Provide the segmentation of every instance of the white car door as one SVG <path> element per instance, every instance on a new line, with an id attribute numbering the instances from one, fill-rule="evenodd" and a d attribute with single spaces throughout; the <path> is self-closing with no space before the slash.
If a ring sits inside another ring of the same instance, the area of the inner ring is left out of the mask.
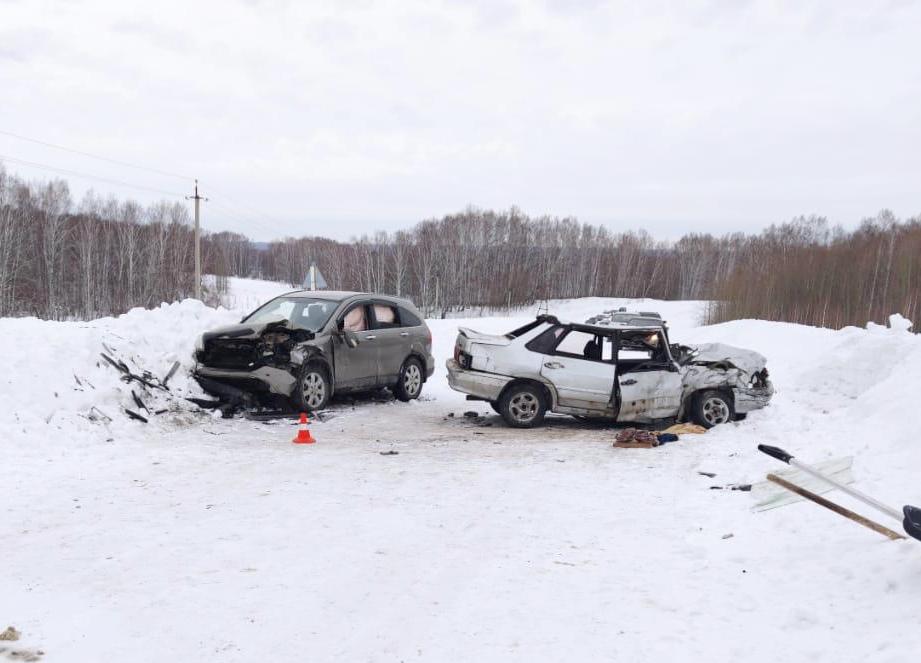
<path id="1" fill-rule="evenodd" d="M 579 330 L 569 329 L 555 348 L 543 356 L 541 375 L 553 384 L 557 392 L 559 405 L 565 408 L 575 408 L 603 413 L 612 411 L 612 396 L 616 374 L 616 367 L 613 361 L 612 337 L 605 337 Z M 603 357 L 606 350 L 607 358 Z"/>
<path id="2" fill-rule="evenodd" d="M 632 421 L 643 422 L 676 416 L 679 410 L 682 390 L 682 378 L 669 354 L 664 336 L 659 332 L 624 332 L 618 336 L 617 378 L 621 404 L 617 419 L 621 421 Z"/>

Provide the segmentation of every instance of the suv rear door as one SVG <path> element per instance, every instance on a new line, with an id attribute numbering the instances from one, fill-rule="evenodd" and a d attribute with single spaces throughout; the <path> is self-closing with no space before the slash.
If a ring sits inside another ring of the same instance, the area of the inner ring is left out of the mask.
<path id="1" fill-rule="evenodd" d="M 349 304 L 337 317 L 337 327 L 346 331 L 354 332 L 359 341 L 357 347 L 351 348 L 343 341 L 334 341 L 335 373 L 336 387 L 357 388 L 370 388 L 377 385 L 378 377 L 378 357 L 377 332 L 371 328 L 371 312 L 369 308 L 370 302 L 363 300 Z"/>
<path id="2" fill-rule="evenodd" d="M 566 327 L 555 346 L 544 355 L 540 374 L 553 384 L 557 391 L 559 405 L 565 408 L 573 408 L 601 413 L 613 413 L 612 398 L 616 374 L 613 351 L 613 340 L 615 332 L 604 332 Z"/>
<path id="3" fill-rule="evenodd" d="M 378 382 L 382 385 L 388 385 L 396 383 L 403 363 L 409 353 L 412 340 L 410 336 L 410 330 L 402 326 L 399 307 L 391 302 L 381 301 L 374 301 L 371 306 L 372 320 L 372 328 L 376 337 L 378 352 Z"/>

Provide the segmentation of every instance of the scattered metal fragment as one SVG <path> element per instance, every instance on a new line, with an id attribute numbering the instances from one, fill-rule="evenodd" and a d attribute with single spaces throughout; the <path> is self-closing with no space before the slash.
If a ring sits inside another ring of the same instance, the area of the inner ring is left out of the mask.
<path id="1" fill-rule="evenodd" d="M 149 420 L 145 417 L 136 412 L 133 411 L 127 408 L 124 408 L 125 413 L 132 419 L 140 421 L 147 424 Z"/>
<path id="2" fill-rule="evenodd" d="M 132 399 L 137 407 L 144 410 L 149 413 L 150 411 L 141 399 L 134 390 L 131 390 Z"/>
<path id="3" fill-rule="evenodd" d="M 95 406 L 91 406 L 87 418 L 93 421 L 98 419 L 102 419 L 107 422 L 111 422 L 112 418 Z"/>
<path id="4" fill-rule="evenodd" d="M 162 383 L 164 387 L 167 387 L 169 381 L 174 375 L 178 369 L 180 365 L 179 361 L 175 361 L 165 377 L 163 378 Z"/>

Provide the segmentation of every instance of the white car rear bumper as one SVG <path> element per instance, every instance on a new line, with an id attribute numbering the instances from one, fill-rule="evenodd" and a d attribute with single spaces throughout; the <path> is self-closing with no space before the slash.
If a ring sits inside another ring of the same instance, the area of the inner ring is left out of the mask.
<path id="1" fill-rule="evenodd" d="M 461 368 L 454 359 L 449 359 L 446 363 L 449 386 L 456 391 L 491 401 L 497 400 L 504 387 L 513 379 L 512 377 Z"/>

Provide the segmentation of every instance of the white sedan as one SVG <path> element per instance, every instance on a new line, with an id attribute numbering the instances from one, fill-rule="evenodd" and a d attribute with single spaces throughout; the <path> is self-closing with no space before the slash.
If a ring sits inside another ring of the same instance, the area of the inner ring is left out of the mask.
<path id="1" fill-rule="evenodd" d="M 460 327 L 453 357 L 447 363 L 449 386 L 475 400 L 487 400 L 511 427 L 532 427 L 541 424 L 546 411 L 621 422 L 649 423 L 667 419 L 689 419 L 707 428 L 744 416 L 746 412 L 766 406 L 774 393 L 765 367 L 766 359 L 758 353 L 720 344 L 682 349 L 680 362 L 674 359 L 664 324 L 611 325 L 562 322 L 553 316 L 540 316 L 532 322 L 505 335 L 488 335 Z"/>

